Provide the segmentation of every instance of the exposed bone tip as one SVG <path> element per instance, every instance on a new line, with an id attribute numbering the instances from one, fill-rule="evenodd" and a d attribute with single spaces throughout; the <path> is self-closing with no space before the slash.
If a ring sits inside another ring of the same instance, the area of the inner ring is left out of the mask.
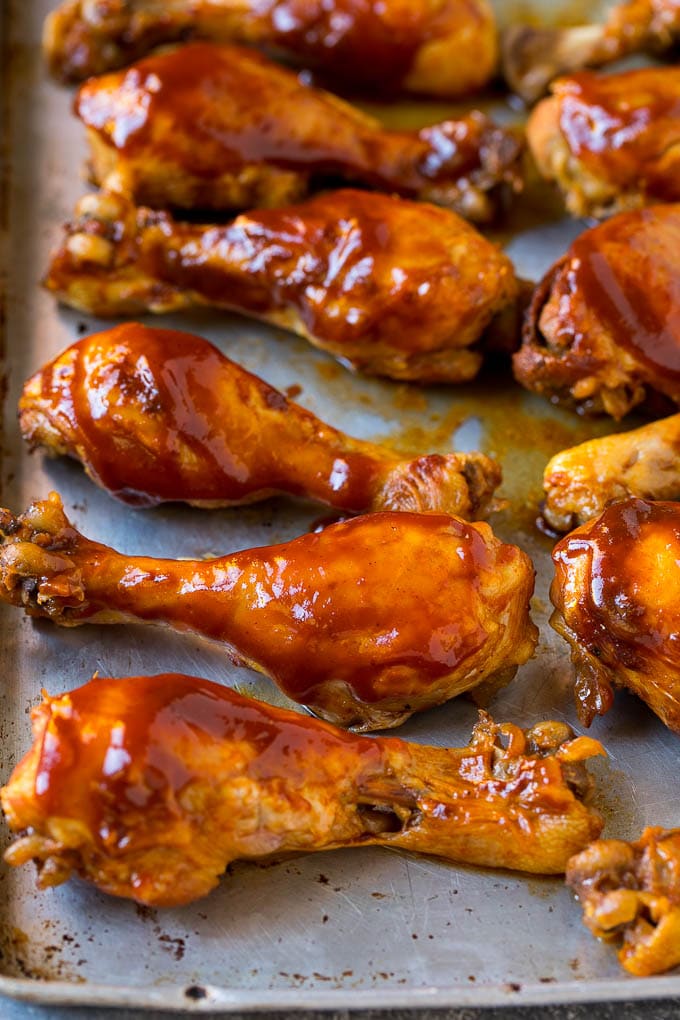
<path id="1" fill-rule="evenodd" d="M 587 25 L 570 28 L 555 29 L 526 26 L 512 26 L 503 34 L 501 46 L 503 74 L 510 88 L 530 106 L 548 92 L 550 83 L 560 75 L 580 70 L 595 61 L 603 36 L 603 28 L 599 25 Z"/>

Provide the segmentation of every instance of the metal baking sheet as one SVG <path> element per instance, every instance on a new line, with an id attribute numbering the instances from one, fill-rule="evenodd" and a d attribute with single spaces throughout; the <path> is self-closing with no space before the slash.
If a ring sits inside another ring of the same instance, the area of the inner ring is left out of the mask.
<path id="1" fill-rule="evenodd" d="M 404 1007 L 538 1003 L 679 995 L 680 975 L 638 980 L 623 976 L 612 949 L 595 941 L 581 924 L 580 910 L 560 881 L 451 866 L 425 858 L 366 848 L 232 867 L 212 896 L 184 909 L 154 911 L 108 897 L 79 882 L 38 893 L 33 870 L 0 868 L 0 992 L 35 1001 L 211 1009 Z M 54 488 L 62 493 L 69 514 L 86 534 L 132 554 L 203 556 L 293 537 L 321 515 L 318 509 L 281 500 L 250 508 L 207 513 L 174 506 L 151 511 L 127 510 L 94 487 L 75 464 L 27 456 L 18 439 L 15 407 L 24 378 L 79 335 L 106 324 L 58 308 L 37 284 L 64 221 L 85 187 L 81 175 L 84 147 L 81 130 L 69 113 L 70 93 L 46 80 L 39 51 L 40 26 L 50 2 L 13 0 L 5 10 L 5 103 L 10 113 L 5 180 L 7 204 L 5 382 L 2 502 L 17 509 Z M 300 339 L 229 316 L 187 315 L 163 319 L 165 324 L 203 333 L 238 361 L 279 387 L 300 386 L 299 401 L 350 433 L 388 442 L 407 453 L 480 447 L 503 460 L 506 493 L 515 508 L 494 520 L 498 533 L 521 544 L 534 558 L 539 574 L 533 612 L 543 634 L 537 656 L 492 705 L 494 717 L 528 725 L 550 716 L 574 722 L 568 649 L 547 626 L 550 542 L 533 525 L 543 466 L 552 453 L 609 426 L 584 422 L 520 391 L 509 379 L 488 378 L 468 387 L 426 389 L 354 377 Z M 41 687 L 57 694 L 88 680 L 95 669 L 108 676 L 174 670 L 205 676 L 279 703 L 285 701 L 269 681 L 231 666 L 218 646 L 141 627 L 61 629 L 1 608 L 0 768 L 3 781 L 30 743 L 28 710 L 39 700 Z M 680 743 L 636 699 L 620 695 L 615 710 L 593 728 L 609 749 L 609 761 L 594 764 L 607 836 L 635 837 L 645 824 L 678 825 Z M 584 225 L 565 221 L 548 191 L 532 187 L 501 237 L 523 276 L 536 279 Z M 410 721 L 400 735 L 440 745 L 466 743 L 476 715 L 473 705 L 461 699 Z M 378 111 L 393 123 L 422 124 L 451 112 L 451 106 L 411 104 Z M 499 110 L 508 120 L 519 115 L 509 105 Z"/>

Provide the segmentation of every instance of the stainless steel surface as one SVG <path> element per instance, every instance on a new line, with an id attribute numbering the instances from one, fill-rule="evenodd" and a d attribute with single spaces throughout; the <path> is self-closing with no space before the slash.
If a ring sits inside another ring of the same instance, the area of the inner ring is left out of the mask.
<path id="1" fill-rule="evenodd" d="M 560 881 L 458 868 L 414 856 L 367 849 L 288 859 L 264 866 L 236 865 L 208 899 L 183 909 L 153 912 L 108 897 L 76 881 L 55 890 L 37 892 L 33 870 L 0 868 L 0 992 L 41 1002 L 213 1010 L 420 1007 L 567 1002 L 680 995 L 680 975 L 638 981 L 623 976 L 611 948 L 595 942 L 581 925 L 579 910 Z M 142 512 L 126 509 L 95 488 L 75 465 L 26 456 L 17 434 L 15 407 L 24 378 L 78 335 L 106 324 L 61 309 L 37 286 L 50 250 L 84 185 L 79 176 L 84 154 L 82 132 L 69 114 L 70 93 L 46 81 L 39 54 L 40 24 L 51 3 L 14 1 L 10 14 L 8 190 L 9 224 L 2 501 L 16 510 L 53 487 L 61 492 L 68 512 L 86 534 L 130 553 L 195 557 L 293 537 L 322 514 L 317 509 L 280 501 L 252 508 L 209 513 L 174 507 Z M 505 492 L 520 509 L 497 518 L 496 529 L 531 552 L 539 571 L 534 611 L 543 633 L 538 655 L 491 706 L 494 716 L 527 725 L 547 716 L 574 720 L 567 648 L 546 625 L 550 542 L 534 530 L 530 514 L 546 459 L 587 426 L 504 383 L 427 390 L 353 377 L 299 339 L 228 316 L 189 315 L 162 321 L 207 335 L 243 364 L 279 387 L 301 386 L 300 402 L 349 432 L 421 450 L 481 447 L 502 454 L 506 476 Z M 94 670 L 113 675 L 176 670 L 206 676 L 281 704 L 285 700 L 268 681 L 232 667 L 216 645 L 143 627 L 61 629 L 0 609 L 2 779 L 30 744 L 28 708 L 39 700 L 41 686 L 56 694 L 86 681 Z M 680 743 L 637 700 L 621 696 L 615 708 L 594 730 L 609 750 L 609 761 L 595 763 L 607 835 L 633 837 L 646 824 L 678 824 Z M 583 225 L 554 220 L 513 234 L 507 246 L 522 275 L 536 278 Z M 471 704 L 461 700 L 412 720 L 400 733 L 407 738 L 443 745 L 466 742 L 476 714 Z M 412 106 L 397 115 L 424 122 L 435 108 Z"/>

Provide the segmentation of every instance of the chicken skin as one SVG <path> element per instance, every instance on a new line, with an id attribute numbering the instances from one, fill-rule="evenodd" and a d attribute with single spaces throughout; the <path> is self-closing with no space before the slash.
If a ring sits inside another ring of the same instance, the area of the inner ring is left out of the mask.
<path id="1" fill-rule="evenodd" d="M 604 23 L 557 29 L 536 28 L 516 25 L 507 30 L 503 39 L 503 66 L 506 79 L 513 90 L 530 104 L 547 91 L 550 82 L 560 75 L 573 73 L 588 67 L 602 66 L 635 53 L 664 53 L 680 40 L 680 0 L 625 0 L 613 7 Z"/>
<path id="2" fill-rule="evenodd" d="M 223 226 L 199 226 L 175 221 L 168 214 L 134 206 L 124 197 L 108 193 L 83 197 L 61 247 L 54 256 L 44 284 L 68 305 L 101 316 L 135 315 L 209 305 L 242 313 L 294 331 L 349 365 L 366 373 L 422 382 L 461 382 L 473 378 L 481 366 L 484 347 L 495 333 L 514 336 L 520 288 L 508 257 L 453 212 L 384 195 L 346 190 L 322 195 L 298 206 L 250 212 Z"/>
<path id="3" fill-rule="evenodd" d="M 493 74 L 497 59 L 497 35 L 492 10 L 487 0 L 434 0 L 426 5 L 415 0 L 360 1 L 356 0 L 266 0 L 164 0 L 67 0 L 45 21 L 44 48 L 51 71 L 62 79 L 74 81 L 131 63 L 155 46 L 194 38 L 259 46 L 278 53 L 290 63 L 320 71 L 326 79 L 346 89 L 369 93 L 409 92 L 446 98 L 466 94 L 483 86 Z"/>
<path id="4" fill-rule="evenodd" d="M 445 749 L 411 744 L 394 737 L 370 738 L 348 734 L 320 721 L 265 704 L 208 681 L 177 674 L 167 675 L 93 680 L 61 698 L 46 698 L 33 712 L 34 743 L 1 792 L 2 806 L 13 832 L 27 832 L 8 849 L 5 860 L 16 866 L 35 859 L 41 887 L 58 885 L 74 872 L 107 892 L 158 907 L 180 905 L 210 893 L 230 862 L 292 851 L 305 852 L 372 844 L 436 855 L 450 861 L 550 874 L 563 872 L 570 856 L 598 836 L 603 823 L 584 802 L 592 782 L 583 761 L 604 751 L 595 739 L 574 736 L 566 723 L 544 722 L 525 732 L 511 724 L 496 725 L 483 712 L 467 748 Z"/>
<path id="5" fill-rule="evenodd" d="M 542 510 L 543 517 L 552 529 L 559 532 L 567 532 L 599 515 L 610 502 L 631 497 L 656 500 L 672 500 L 680 498 L 680 413 L 654 422 L 632 431 L 594 439 L 560 453 L 551 459 L 544 472 L 545 501 Z"/>
<path id="6" fill-rule="evenodd" d="M 581 902 L 586 926 L 599 938 L 622 940 L 619 959 L 624 969 L 637 976 L 649 976 L 680 965 L 680 829 L 645 828 L 639 841 L 631 843 L 617 840 L 599 840 L 574 857 L 568 864 L 566 880 Z"/>
<path id="7" fill-rule="evenodd" d="M 489 220 L 505 184 L 518 189 L 521 146 L 515 137 L 478 112 L 413 132 L 386 131 L 377 121 L 328 93 L 305 84 L 291 71 L 248 49 L 196 42 L 143 60 L 129 69 L 86 81 L 78 93 L 74 109 L 86 127 L 91 150 L 91 175 L 94 182 L 150 206 L 236 210 L 259 206 L 278 206 L 302 198 L 315 185 L 342 180 L 446 206 L 473 220 Z"/>
<path id="8" fill-rule="evenodd" d="M 413 460 L 401 459 L 382 446 L 352 438 L 334 429 L 225 357 L 209 342 L 189 333 L 149 328 L 133 322 L 79 340 L 38 372 L 26 384 L 18 406 L 21 432 L 32 448 L 42 446 L 54 455 L 67 454 L 81 461 L 91 479 L 125 502 L 146 507 L 174 499 L 204 507 L 229 506 L 252 502 L 278 492 L 308 498 L 343 511 L 359 513 L 377 510 L 441 511 L 469 518 L 485 514 L 502 477 L 497 463 L 481 454 L 424 455 Z"/>
<path id="9" fill-rule="evenodd" d="M 615 685 L 627 688 L 640 697 L 671 730 L 680 733 L 680 661 L 676 652 L 680 627 L 680 602 L 677 581 L 680 558 L 680 503 L 628 499 L 609 505 L 600 516 L 564 537 L 554 548 L 555 577 L 550 592 L 555 611 L 550 623 L 569 642 L 576 673 L 576 704 L 582 722 L 589 726 L 595 715 L 604 715 L 613 703 Z"/>
<path id="10" fill-rule="evenodd" d="M 470 524 L 449 515 L 384 512 L 343 522 L 286 543 L 198 561 L 126 556 L 78 534 L 65 516 L 59 497 L 53 493 L 47 501 L 37 502 L 19 517 L 0 510 L 0 599 L 65 626 L 93 623 L 157 622 L 224 643 L 232 660 L 268 675 L 291 698 L 332 722 L 364 730 L 398 725 L 412 714 L 482 685 L 482 697 L 505 684 L 533 653 L 538 633 L 528 614 L 534 579 L 531 561 L 519 548 L 500 542 L 485 523 Z"/>
<path id="11" fill-rule="evenodd" d="M 567 208 L 572 215 L 599 217 L 657 202 L 677 202 L 680 198 L 680 68 L 647 68 L 619 74 L 599 75 L 589 72 L 559 80 L 553 87 L 553 95 L 539 104 L 533 112 L 527 126 L 528 141 L 541 173 L 547 179 L 556 181 L 565 195 Z"/>
<path id="12" fill-rule="evenodd" d="M 618 419 L 644 400 L 663 412 L 680 403 L 680 204 L 654 206 L 621 214 L 581 234 L 562 258 L 549 271 L 535 291 L 525 323 L 522 347 L 513 358 L 516 379 L 528 389 L 571 404 L 583 412 L 606 413 Z"/>

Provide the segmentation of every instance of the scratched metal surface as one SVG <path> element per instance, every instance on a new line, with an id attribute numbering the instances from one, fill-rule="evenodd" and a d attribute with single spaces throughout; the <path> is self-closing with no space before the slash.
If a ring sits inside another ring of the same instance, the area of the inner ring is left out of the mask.
<path id="1" fill-rule="evenodd" d="M 579 911 L 561 882 L 454 867 L 423 858 L 369 849 L 282 860 L 264 867 L 237 865 L 208 899 L 181 910 L 143 911 L 75 881 L 54 891 L 36 892 L 32 870 L 0 868 L 0 992 L 45 1003 L 108 1004 L 194 1009 L 414 1007 L 562 1002 L 679 995 L 679 975 L 641 981 L 623 978 L 611 949 L 596 943 L 580 924 Z M 70 93 L 47 82 L 41 65 L 38 32 L 49 2 L 13 0 L 8 24 L 11 59 L 5 98 L 10 111 L 6 175 L 8 213 L 6 355 L 7 394 L 4 411 L 3 503 L 17 509 L 54 487 L 62 493 L 68 512 L 85 533 L 128 552 L 193 557 L 286 539 L 304 530 L 320 510 L 279 501 L 248 509 L 208 513 L 175 507 L 143 512 L 126 509 L 95 488 L 75 465 L 26 456 L 18 438 L 14 409 L 23 379 L 40 364 L 98 322 L 58 308 L 37 284 L 50 250 L 84 185 L 80 177 L 84 148 L 80 130 L 69 114 Z M 164 322 L 205 334 L 238 360 L 277 386 L 300 385 L 299 401 L 351 433 L 427 450 L 480 447 L 503 456 L 506 493 L 519 509 L 496 519 L 497 530 L 533 554 L 539 573 L 534 612 L 542 633 L 539 652 L 491 707 L 495 716 L 525 725 L 550 716 L 574 721 L 567 649 L 546 625 L 550 543 L 532 528 L 532 510 L 546 457 L 578 434 L 575 419 L 521 393 L 509 382 L 421 393 L 406 386 L 353 377 L 299 339 L 228 316 L 184 315 Z M 285 699 L 264 679 L 232 667 L 217 646 L 143 627 L 59 630 L 4 608 L 0 610 L 2 685 L 0 764 L 3 781 L 29 743 L 28 708 L 39 700 L 41 686 L 56 694 L 86 681 L 94 670 L 113 675 L 175 670 L 202 675 L 279 703 Z M 678 741 L 641 704 L 625 696 L 595 731 L 608 747 L 609 761 L 595 765 L 607 835 L 632 838 L 646 824 L 678 824 Z M 557 219 L 539 199 L 527 198 L 522 230 L 509 229 L 504 237 L 522 275 L 536 278 L 583 226 Z M 441 745 L 466 743 L 476 713 L 468 702 L 459 701 L 416 718 L 400 731 L 407 738 Z M 451 108 L 411 106 L 381 111 L 386 119 L 424 123 Z"/>

